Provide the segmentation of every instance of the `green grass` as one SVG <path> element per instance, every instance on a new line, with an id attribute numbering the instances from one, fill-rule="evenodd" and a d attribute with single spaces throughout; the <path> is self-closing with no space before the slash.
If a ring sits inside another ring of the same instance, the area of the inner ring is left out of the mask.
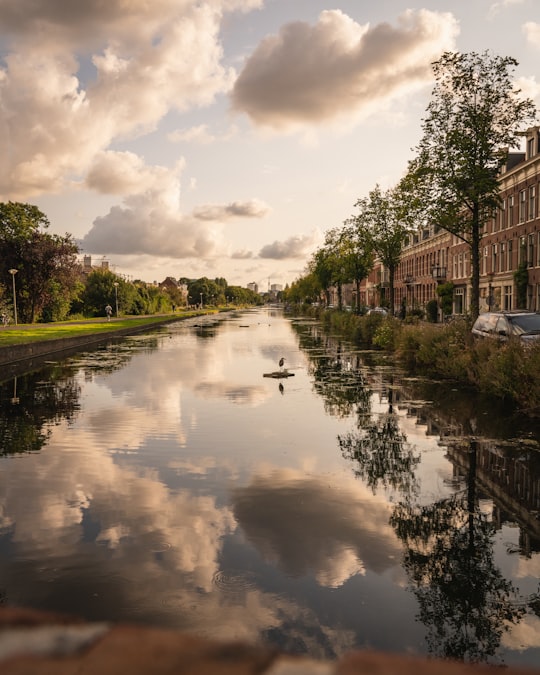
<path id="1" fill-rule="evenodd" d="M 202 314 L 207 314 L 207 311 L 198 311 L 197 310 L 167 315 L 157 315 L 148 317 L 131 317 L 109 321 L 92 319 L 54 323 L 21 325 L 17 327 L 0 328 L 0 347 L 22 344 L 39 341 L 76 337 L 92 334 L 107 333 L 129 328 L 162 323 L 162 322 L 175 319 L 179 320 Z"/>

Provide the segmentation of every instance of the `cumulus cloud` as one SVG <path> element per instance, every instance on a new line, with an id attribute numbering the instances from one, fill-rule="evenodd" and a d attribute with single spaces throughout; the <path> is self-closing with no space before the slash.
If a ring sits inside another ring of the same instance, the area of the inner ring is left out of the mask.
<path id="1" fill-rule="evenodd" d="M 181 174 L 185 164 L 182 159 L 171 169 L 160 166 L 148 166 L 134 153 L 104 152 L 97 157 L 89 172 L 87 182 L 96 191 L 114 193 L 129 193 L 120 204 L 112 207 L 106 215 L 96 218 L 91 228 L 79 243 L 84 251 L 97 254 L 134 255 L 151 255 L 166 258 L 214 258 L 228 253 L 228 246 L 224 234 L 223 226 L 225 222 L 237 218 L 263 218 L 269 211 L 269 207 L 262 201 L 255 199 L 221 205 L 200 206 L 190 214 L 184 214 L 180 207 Z"/>
<path id="2" fill-rule="evenodd" d="M 193 211 L 193 215 L 196 219 L 206 221 L 224 221 L 233 218 L 261 218 L 268 214 L 270 209 L 264 202 L 254 199 L 246 202 L 235 202 L 225 205 L 209 205 L 198 207 Z"/>
<path id="3" fill-rule="evenodd" d="M 271 244 L 266 245 L 259 251 L 259 257 L 271 259 L 280 260 L 291 258 L 304 258 L 316 246 L 318 238 L 316 235 L 304 235 L 302 236 L 293 236 L 284 241 L 275 241 Z"/>
<path id="4" fill-rule="evenodd" d="M 219 31 L 223 10 L 259 7 L 259 2 L 210 0 L 206 2 L 162 0 L 150 4 L 142 0 L 112 0 L 104 5 L 100 0 L 66 4 L 57 0 L 8 0 L 0 5 L 0 36 L 8 46 L 0 70 L 0 143 L 4 149 L 0 163 L 0 194 L 2 198 L 23 199 L 48 191 L 57 192 L 73 183 L 77 184 L 96 160 L 114 141 L 134 137 L 154 129 L 167 112 L 210 103 L 218 93 L 228 91 L 235 73 L 223 67 Z"/>
<path id="5" fill-rule="evenodd" d="M 147 166 L 141 157 L 131 152 L 118 152 L 107 151 L 98 154 L 90 168 L 86 180 L 87 187 L 104 194 L 139 194 L 151 190 L 166 191 L 161 187 L 164 183 L 169 184 L 173 181 L 173 186 L 179 185 L 178 181 L 185 164 L 183 160 L 178 161 L 173 170 L 160 166 Z"/>
<path id="6" fill-rule="evenodd" d="M 282 129 L 305 123 L 318 123 L 354 113 L 366 112 L 376 103 L 419 88 L 432 79 L 430 63 L 444 51 L 453 48 L 458 26 L 453 14 L 408 10 L 399 17 L 397 28 L 385 23 L 372 26 L 359 24 L 339 10 L 324 11 L 315 25 L 297 22 L 284 25 L 278 34 L 265 38 L 249 58 L 235 83 L 232 95 L 233 108 L 248 115 L 255 124 Z"/>
<path id="7" fill-rule="evenodd" d="M 534 22 L 528 22 L 523 25 L 523 31 L 529 44 L 535 47 L 540 48 L 540 23 Z"/>
<path id="8" fill-rule="evenodd" d="M 246 249 L 242 250 L 233 251 L 230 258 L 242 260 L 243 259 L 250 259 L 254 257 L 253 251 L 245 250 Z"/>

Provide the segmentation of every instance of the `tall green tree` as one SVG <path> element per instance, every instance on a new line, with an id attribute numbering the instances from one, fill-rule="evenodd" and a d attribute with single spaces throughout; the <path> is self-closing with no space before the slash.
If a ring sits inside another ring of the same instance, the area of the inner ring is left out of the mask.
<path id="1" fill-rule="evenodd" d="M 388 271 L 389 279 L 389 303 L 390 313 L 394 314 L 394 286 L 395 272 L 400 261 L 405 239 L 410 230 L 407 222 L 404 218 L 398 190 L 394 189 L 383 191 L 378 184 L 370 191 L 368 197 L 359 199 L 355 205 L 360 212 L 347 221 L 356 228 L 356 235 L 360 241 L 364 242 L 368 249 L 373 252 Z"/>
<path id="2" fill-rule="evenodd" d="M 323 246 L 316 251 L 310 263 L 310 272 L 314 274 L 318 281 L 326 296 L 327 304 L 329 303 L 329 289 L 334 285 L 337 289 L 339 307 L 341 310 L 342 304 L 342 285 L 353 281 L 353 273 L 347 259 L 348 245 L 345 237 L 342 236 L 342 228 L 335 228 L 331 229 L 326 232 Z"/>
<path id="3" fill-rule="evenodd" d="M 360 306 L 360 287 L 361 283 L 368 275 L 373 268 L 374 260 L 373 252 L 370 241 L 364 237 L 362 231 L 349 221 L 346 221 L 340 235 L 341 243 L 341 250 L 344 264 L 351 281 L 354 282 L 356 291 L 356 311 L 359 312 Z"/>
<path id="4" fill-rule="evenodd" d="M 28 204 L 9 202 L 0 204 L 0 284 L 6 288 L 12 281 L 8 269 L 17 269 L 16 280 L 16 296 L 18 315 L 22 322 L 31 323 L 41 318 L 48 307 L 60 306 L 59 298 L 69 298 L 76 284 L 78 248 L 71 235 L 54 235 L 45 231 L 49 224 L 47 217 L 35 206 Z"/>
<path id="5" fill-rule="evenodd" d="M 457 53 L 447 52 L 433 64 L 435 84 L 422 126 L 423 135 L 417 149 L 417 155 L 410 165 L 408 174 L 403 183 L 412 197 L 410 203 L 416 205 L 416 210 L 469 245 L 471 257 L 471 296 L 470 309 L 473 320 L 479 312 L 480 244 L 487 223 L 500 203 L 498 177 L 507 160 L 508 148 L 518 148 L 520 140 L 519 133 L 534 122 L 537 111 L 532 100 L 522 97 L 514 85 L 513 76 L 517 61 L 510 57 L 503 57 L 486 52 Z"/>

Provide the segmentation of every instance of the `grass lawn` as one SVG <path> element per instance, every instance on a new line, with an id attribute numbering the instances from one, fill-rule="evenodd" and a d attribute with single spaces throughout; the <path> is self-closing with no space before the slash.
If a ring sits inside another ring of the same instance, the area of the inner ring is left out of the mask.
<path id="1" fill-rule="evenodd" d="M 0 328 L 0 347 L 27 343 L 31 342 L 83 336 L 90 334 L 106 333 L 138 326 L 157 324 L 167 321 L 177 319 L 179 320 L 202 314 L 207 314 L 208 312 L 195 310 L 175 314 L 113 319 L 109 322 L 102 319 L 98 320 L 93 319 L 61 322 L 59 323 L 23 324 L 16 326 L 11 325 L 6 328 Z"/>

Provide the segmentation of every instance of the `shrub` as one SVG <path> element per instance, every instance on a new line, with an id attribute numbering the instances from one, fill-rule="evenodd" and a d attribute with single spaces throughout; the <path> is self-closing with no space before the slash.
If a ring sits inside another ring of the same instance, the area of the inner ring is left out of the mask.
<path id="1" fill-rule="evenodd" d="M 432 323 L 436 323 L 438 318 L 438 304 L 436 300 L 432 299 L 427 303 L 426 308 L 426 313 L 428 321 Z"/>

